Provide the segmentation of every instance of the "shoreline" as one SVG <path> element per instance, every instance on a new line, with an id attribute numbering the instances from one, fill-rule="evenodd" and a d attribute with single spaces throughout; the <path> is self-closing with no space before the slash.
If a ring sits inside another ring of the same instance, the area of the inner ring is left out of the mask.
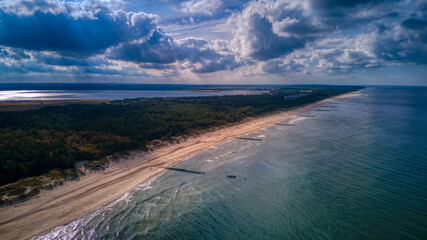
<path id="1" fill-rule="evenodd" d="M 129 159 L 111 163 L 107 169 L 81 176 L 79 181 L 70 181 L 52 190 L 44 190 L 38 195 L 25 202 L 5 207 L 0 209 L 0 234 L 3 239 L 26 239 L 49 232 L 58 226 L 64 225 L 115 201 L 139 185 L 152 179 L 165 171 L 164 168 L 186 160 L 190 157 L 207 149 L 228 141 L 257 131 L 282 121 L 291 119 L 320 106 L 338 99 L 359 96 L 359 92 L 352 92 L 325 99 L 317 102 L 253 119 L 227 127 L 205 133 L 201 135 L 189 138 L 182 142 L 165 146 L 148 153 L 137 153 Z"/>

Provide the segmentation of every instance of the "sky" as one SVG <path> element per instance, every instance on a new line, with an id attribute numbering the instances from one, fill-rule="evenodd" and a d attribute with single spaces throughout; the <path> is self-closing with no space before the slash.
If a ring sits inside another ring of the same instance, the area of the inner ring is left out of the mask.
<path id="1" fill-rule="evenodd" d="M 366 85 L 427 85 L 427 0 L 259 0 L 255 1 L 233 0 L 9 0 L 0 0 L 0 83 L 41 82 L 98 83 L 152 83 L 205 84 L 343 84 Z"/>

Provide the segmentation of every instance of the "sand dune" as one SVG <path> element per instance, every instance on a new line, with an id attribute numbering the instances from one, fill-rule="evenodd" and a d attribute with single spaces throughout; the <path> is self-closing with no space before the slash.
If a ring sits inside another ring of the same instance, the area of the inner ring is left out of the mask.
<path id="1" fill-rule="evenodd" d="M 1 239 L 29 239 L 33 236 L 40 235 L 53 229 L 57 226 L 66 224 L 94 210 L 119 198 L 139 184 L 145 182 L 166 170 L 163 168 L 182 161 L 191 156 L 228 140 L 248 134 L 267 127 L 281 121 L 294 118 L 323 104 L 342 98 L 357 96 L 359 93 L 349 93 L 291 110 L 256 119 L 191 138 L 184 142 L 163 147 L 152 152 L 135 154 L 131 159 L 113 163 L 104 171 L 87 174 L 78 181 L 68 182 L 64 185 L 51 190 L 42 191 L 39 196 L 22 203 L 11 206 L 0 208 L 0 233 Z"/>

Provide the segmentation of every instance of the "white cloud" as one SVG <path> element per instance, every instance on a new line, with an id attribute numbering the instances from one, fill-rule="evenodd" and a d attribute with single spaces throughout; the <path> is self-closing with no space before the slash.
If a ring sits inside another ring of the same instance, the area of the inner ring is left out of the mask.
<path id="1" fill-rule="evenodd" d="M 235 22 L 237 28 L 231 45 L 234 51 L 244 57 L 250 57 L 257 60 L 267 60 L 276 58 L 290 53 L 297 49 L 303 48 L 307 42 L 322 36 L 323 26 L 317 22 L 317 19 L 308 17 L 308 5 L 306 1 L 277 0 L 277 1 L 262 0 L 250 2 L 241 14 L 235 14 L 231 21 Z"/>
<path id="2" fill-rule="evenodd" d="M 215 12 L 222 4 L 221 0 L 191 0 L 181 3 L 180 8 L 181 6 L 180 11 L 186 14 L 191 15 L 207 15 L 212 16 Z"/>
<path id="3" fill-rule="evenodd" d="M 161 22 L 159 16 L 138 11 L 124 0 L 0 0 L 0 13 L 4 18 L 0 27 L 0 71 L 8 74 L 13 72 L 25 74 L 35 72 L 48 75 L 58 73 L 96 75 L 152 76 L 182 79 L 199 79 L 204 82 L 208 77 L 225 79 L 258 79 L 253 83 L 260 83 L 261 78 L 278 79 L 299 76 L 346 76 L 369 69 L 401 64 L 426 64 L 427 54 L 426 34 L 427 26 L 426 11 L 427 5 L 420 0 L 395 1 L 361 0 L 338 1 L 334 0 L 252 0 L 240 10 L 228 8 L 229 2 L 218 0 L 185 0 L 181 3 L 159 0 L 179 15 L 178 20 Z M 23 24 L 11 27 L 11 22 Z M 44 38 L 36 36 L 49 36 L 49 42 Z"/>
<path id="4" fill-rule="evenodd" d="M 72 16 L 75 18 L 80 18 L 84 17 L 94 19 L 96 14 L 101 11 L 108 9 L 109 10 L 123 10 L 125 5 L 124 0 L 94 0 L 74 1 L 70 0 L 66 1 L 52 0 L 22 0 L 4 1 L 4 0 L 0 2 L 0 9 L 7 13 L 13 13 L 17 15 L 31 15 L 38 11 L 40 12 L 47 13 L 55 14 L 64 13 Z"/>

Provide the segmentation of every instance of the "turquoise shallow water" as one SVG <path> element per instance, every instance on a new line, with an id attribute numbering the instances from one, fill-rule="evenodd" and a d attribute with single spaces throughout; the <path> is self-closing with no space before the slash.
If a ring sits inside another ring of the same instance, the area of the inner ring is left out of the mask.
<path id="1" fill-rule="evenodd" d="M 236 139 L 205 151 L 176 166 L 182 168 L 207 172 L 203 175 L 168 171 L 150 182 L 139 186 L 133 191 L 112 204 L 67 225 L 57 228 L 39 239 L 427 239 L 427 88 L 368 88 L 362 91 L 363 96 L 338 101 L 321 107 L 311 112 L 316 118 L 300 118 L 291 120 L 296 126 L 273 126 L 248 136 L 262 138 L 262 142 L 240 140 Z M 225 178 L 227 174 L 237 175 L 236 179 Z"/>

